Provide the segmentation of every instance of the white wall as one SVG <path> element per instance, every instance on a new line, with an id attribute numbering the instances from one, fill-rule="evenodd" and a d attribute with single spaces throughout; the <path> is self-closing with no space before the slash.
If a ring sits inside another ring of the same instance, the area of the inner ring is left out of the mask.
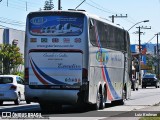
<path id="1" fill-rule="evenodd" d="M 4 43 L 3 42 L 3 37 L 4 29 L 0 28 L 0 44 Z"/>
<path id="2" fill-rule="evenodd" d="M 12 44 L 12 41 L 15 40 L 13 39 L 18 40 L 18 44 L 16 45 L 20 48 L 20 52 L 24 55 L 24 44 L 25 36 L 25 32 L 20 30 L 13 29 L 9 29 L 9 44 Z"/>

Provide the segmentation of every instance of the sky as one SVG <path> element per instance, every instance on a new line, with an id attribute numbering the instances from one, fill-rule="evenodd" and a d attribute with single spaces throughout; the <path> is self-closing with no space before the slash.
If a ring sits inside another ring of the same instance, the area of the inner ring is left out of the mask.
<path id="1" fill-rule="evenodd" d="M 62 10 L 75 9 L 79 4 L 80 6 L 76 9 L 82 9 L 92 14 L 95 14 L 111 21 L 111 19 L 109 16 L 115 15 L 120 16 L 126 16 L 127 13 L 127 17 L 121 18 L 115 18 L 114 23 L 118 24 L 124 28 L 124 29 L 129 30 L 131 44 L 138 44 L 139 38 L 138 34 L 135 33 L 138 31 L 138 27 L 150 28 L 151 26 L 151 29 L 141 29 L 142 34 L 140 38 L 142 44 L 145 43 L 157 43 L 157 37 L 153 37 L 156 36 L 154 35 L 160 32 L 160 0 L 87 0 L 83 2 L 85 0 L 61 0 L 61 2 Z M 40 10 L 40 8 L 43 9 L 45 1 L 46 0 L 0 0 L 0 28 L 5 28 L 7 27 L 16 29 L 21 30 L 25 30 L 25 27 L 26 17 L 29 12 L 36 11 Z M 58 0 L 53 0 L 54 7 L 53 11 L 58 9 Z M 144 21 L 144 20 L 148 20 L 150 21 L 145 23 L 143 22 L 139 24 L 138 24 L 131 29 L 130 28 L 134 25 L 139 22 Z"/>

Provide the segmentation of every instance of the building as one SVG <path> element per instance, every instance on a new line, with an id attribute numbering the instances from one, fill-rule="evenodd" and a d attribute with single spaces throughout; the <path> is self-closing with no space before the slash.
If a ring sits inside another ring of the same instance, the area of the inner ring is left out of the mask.
<path id="1" fill-rule="evenodd" d="M 25 35 L 25 31 L 19 30 L 8 28 L 0 28 L 0 44 L 16 44 L 18 48 L 19 46 L 20 50 L 20 53 L 22 53 L 24 59 L 24 45 Z M 20 65 L 18 69 L 18 71 L 22 71 L 24 70 L 24 66 L 22 65 Z"/>
<path id="2" fill-rule="evenodd" d="M 151 47 L 149 44 L 143 44 L 140 46 L 141 48 L 140 47 L 141 51 L 141 54 L 139 54 L 139 46 L 138 44 L 133 44 L 132 46 L 131 44 L 132 59 L 133 57 L 132 62 L 132 75 L 134 75 L 136 79 L 139 79 L 140 76 L 138 75 L 141 74 L 141 76 L 140 80 L 147 71 L 148 70 L 152 70 L 152 66 L 147 66 L 146 64 L 147 60 L 146 62 L 146 56 L 149 54 L 154 54 L 154 48 L 153 44 Z M 139 64 L 139 61 L 139 57 L 141 57 L 141 60 Z M 140 72 L 142 73 L 139 73 L 139 71 L 140 69 L 141 71 Z M 140 68 L 139 67 L 140 64 Z"/>

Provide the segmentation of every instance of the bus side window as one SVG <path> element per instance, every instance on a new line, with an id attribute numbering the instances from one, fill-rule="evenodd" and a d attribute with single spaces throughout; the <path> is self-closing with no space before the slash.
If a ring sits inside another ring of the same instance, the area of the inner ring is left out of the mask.
<path id="1" fill-rule="evenodd" d="M 92 29 L 94 26 L 93 20 L 91 18 L 90 20 L 90 24 L 89 28 Z"/>

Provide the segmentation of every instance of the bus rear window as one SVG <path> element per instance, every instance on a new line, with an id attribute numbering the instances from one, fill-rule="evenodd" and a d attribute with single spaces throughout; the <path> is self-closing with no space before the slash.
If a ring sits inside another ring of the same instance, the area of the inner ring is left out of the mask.
<path id="1" fill-rule="evenodd" d="M 36 35 L 43 35 L 60 36 L 76 36 L 80 35 L 83 31 L 83 27 L 84 17 L 80 16 L 70 15 L 50 15 L 46 16 L 43 14 L 43 15 L 39 16 L 41 15 L 36 16 L 36 15 L 31 17 L 29 21 L 29 30 L 31 34 Z"/>

